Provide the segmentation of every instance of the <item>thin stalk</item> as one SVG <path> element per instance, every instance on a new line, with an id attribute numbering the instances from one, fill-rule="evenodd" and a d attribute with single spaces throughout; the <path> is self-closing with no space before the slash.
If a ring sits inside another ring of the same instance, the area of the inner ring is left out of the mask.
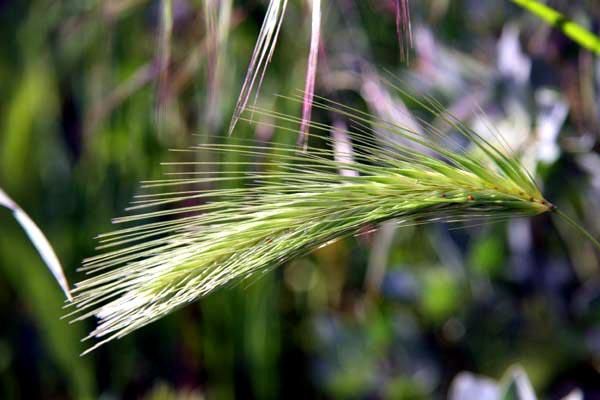
<path id="1" fill-rule="evenodd" d="M 17 204 L 0 188 L 0 206 L 5 207 L 11 211 L 16 220 L 25 232 L 59 285 L 62 290 L 69 301 L 73 300 L 68 283 L 59 260 L 50 243 L 41 230 L 21 207 Z"/>
<path id="2" fill-rule="evenodd" d="M 310 49 L 309 53 L 305 84 L 305 92 L 302 109 L 302 120 L 298 142 L 298 144 L 306 150 L 308 135 L 308 130 L 311 117 L 311 113 L 314 95 L 320 38 L 321 14 L 321 0 L 310 0 L 309 3 L 311 10 L 312 16 Z"/>
<path id="3" fill-rule="evenodd" d="M 573 219 L 566 214 L 561 211 L 557 208 L 554 208 L 552 211 L 557 215 L 567 222 L 567 223 L 578 231 L 591 241 L 598 250 L 600 250 L 600 243 L 592 234 L 579 224 Z"/>

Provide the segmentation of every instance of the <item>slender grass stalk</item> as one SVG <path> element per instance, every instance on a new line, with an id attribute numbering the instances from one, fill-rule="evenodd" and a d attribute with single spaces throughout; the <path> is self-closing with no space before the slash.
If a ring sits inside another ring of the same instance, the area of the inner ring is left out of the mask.
<path id="1" fill-rule="evenodd" d="M 550 7 L 535 0 L 512 0 L 512 2 L 527 10 L 540 18 L 553 27 L 559 29 L 567 36 L 583 47 L 600 55 L 600 37 L 599 37 L 575 22 L 568 19 L 564 15 Z"/>
<path id="2" fill-rule="evenodd" d="M 311 11 L 311 37 L 305 85 L 305 92 L 302 110 L 302 122 L 300 128 L 299 144 L 305 148 L 307 140 L 311 116 L 312 106 L 314 95 L 317 67 L 318 54 L 321 32 L 321 0 L 309 0 Z"/>
<path id="3" fill-rule="evenodd" d="M 412 37 L 412 29 L 410 17 L 410 8 L 408 0 L 396 0 L 395 6 L 396 8 L 396 29 L 399 45 L 400 43 L 400 53 L 401 59 L 407 62 L 409 61 L 409 55 L 413 40 Z"/>
<path id="4" fill-rule="evenodd" d="M 561 218 L 592 242 L 596 247 L 600 249 L 600 242 L 584 228 L 574 220 L 566 214 L 557 208 L 555 208 L 551 211 L 553 211 Z"/>
<path id="5" fill-rule="evenodd" d="M 314 107 L 332 113 L 349 123 L 344 149 L 352 149 L 352 158 L 333 141 L 343 127 L 311 122 L 307 152 L 283 143 L 268 145 L 238 140 L 236 144 L 210 144 L 179 150 L 180 154 L 194 156 L 200 151 L 213 152 L 219 161 L 188 161 L 164 163 L 176 169 L 161 180 L 144 182 L 148 193 L 138 196 L 130 209 L 136 212 L 115 222 L 135 224 L 100 236 L 100 247 L 104 253 L 86 260 L 82 269 L 91 276 L 75 285 L 73 319 L 79 320 L 95 316 L 100 320 L 88 337 L 99 340 L 90 349 L 127 334 L 223 286 L 257 276 L 328 243 L 383 221 L 394 220 L 401 226 L 437 222 L 463 222 L 496 221 L 518 216 L 532 216 L 556 209 L 542 195 L 530 175 L 501 145 L 494 145 L 450 116 L 441 115 L 441 105 L 431 101 L 419 103 L 427 110 L 450 123 L 461 140 L 445 135 L 429 124 L 427 136 L 373 117 L 366 113 L 315 95 Z M 272 111 L 250 108 L 250 112 L 264 114 L 283 133 L 296 135 L 302 119 Z M 383 139 L 374 130 L 384 130 L 402 137 L 402 141 Z M 194 171 L 192 166 L 216 166 L 215 172 Z M 195 189 L 195 185 L 222 185 L 211 189 Z M 303 95 L 290 98 L 302 104 Z M 193 170 L 180 172 L 186 166 Z"/>
<path id="6" fill-rule="evenodd" d="M 287 6 L 287 0 L 270 0 L 266 15 L 254 48 L 248 68 L 229 128 L 229 134 L 232 133 L 236 125 L 246 108 L 254 90 L 260 88 L 267 67 L 273 55 Z"/>
<path id="7" fill-rule="evenodd" d="M 158 52 L 158 67 L 159 73 L 157 89 L 156 104 L 156 113 L 160 122 L 160 108 L 165 98 L 169 76 L 169 65 L 171 57 L 171 41 L 173 25 L 173 7 L 172 0 L 161 0 L 161 13 L 160 34 Z"/>
<path id="8" fill-rule="evenodd" d="M 40 229 L 18 204 L 17 204 L 0 188 L 0 205 L 7 208 L 12 211 L 14 217 L 23 229 L 38 252 L 40 256 L 60 286 L 68 300 L 72 300 L 70 289 L 59 260 L 54 251 L 51 245 Z"/>

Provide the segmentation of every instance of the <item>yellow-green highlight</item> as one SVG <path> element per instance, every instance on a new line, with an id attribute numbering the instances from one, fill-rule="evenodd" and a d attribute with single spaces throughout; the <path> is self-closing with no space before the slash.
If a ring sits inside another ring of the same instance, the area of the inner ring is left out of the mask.
<path id="1" fill-rule="evenodd" d="M 562 14 L 554 9 L 534 0 L 511 0 L 516 4 L 522 7 L 539 17 L 552 26 L 560 30 L 568 37 L 583 47 L 600 55 L 600 37 L 594 34 L 580 25 L 570 20 Z"/>

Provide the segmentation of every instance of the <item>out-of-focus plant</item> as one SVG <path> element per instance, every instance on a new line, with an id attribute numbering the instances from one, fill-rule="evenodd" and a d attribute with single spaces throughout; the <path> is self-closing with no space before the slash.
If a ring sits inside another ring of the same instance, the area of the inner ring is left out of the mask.
<path id="1" fill-rule="evenodd" d="M 512 0 L 512 2 L 522 7 L 543 20 L 550 25 L 562 31 L 567 36 L 583 47 L 600 55 L 600 37 L 599 37 L 584 27 L 574 21 L 570 20 L 561 13 L 550 7 L 536 0 Z"/>
<path id="2" fill-rule="evenodd" d="M 537 398 L 532 385 L 526 372 L 520 365 L 511 366 L 499 383 L 489 378 L 477 376 L 467 372 L 462 372 L 455 377 L 451 385 L 449 396 L 449 400 L 468 400 L 472 399 L 489 400 L 536 400 Z M 561 400 L 582 400 L 583 396 L 580 390 L 575 389 Z"/>

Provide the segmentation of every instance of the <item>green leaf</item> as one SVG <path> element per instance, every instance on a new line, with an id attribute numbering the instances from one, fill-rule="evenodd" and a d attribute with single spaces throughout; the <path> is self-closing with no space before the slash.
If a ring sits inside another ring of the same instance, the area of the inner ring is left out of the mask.
<path id="1" fill-rule="evenodd" d="M 516 4 L 522 7 L 543 20 L 550 25 L 562 31 L 565 35 L 573 40 L 583 47 L 600 55 L 600 37 L 573 21 L 568 19 L 564 15 L 550 7 L 543 4 L 535 0 L 511 0 Z"/>

